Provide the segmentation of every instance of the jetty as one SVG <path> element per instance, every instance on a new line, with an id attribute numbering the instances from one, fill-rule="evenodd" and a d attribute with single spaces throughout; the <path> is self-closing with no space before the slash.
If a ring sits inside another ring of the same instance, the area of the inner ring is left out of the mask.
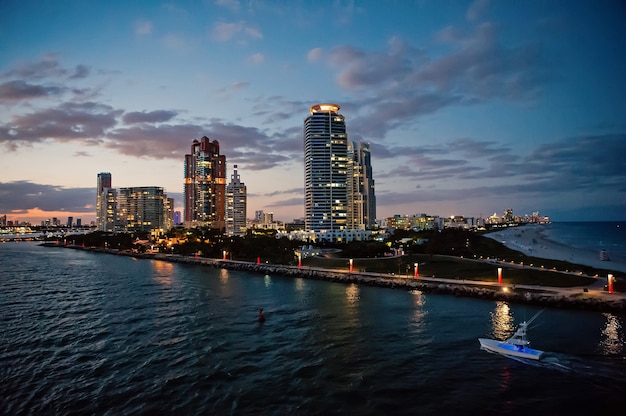
<path id="1" fill-rule="evenodd" d="M 538 305 L 537 306 L 620 313 L 626 313 L 626 293 L 620 292 L 610 293 L 603 289 L 606 278 L 598 278 L 595 284 L 583 287 L 557 287 L 533 285 L 503 284 L 496 281 L 487 281 L 441 278 L 430 276 L 408 277 L 373 272 L 336 270 L 317 267 L 284 265 L 210 258 L 161 253 L 139 253 L 128 250 L 122 250 L 43 243 L 48 247 L 78 249 L 98 253 L 119 255 L 142 259 L 155 260 L 241 271 L 265 275 L 281 275 L 287 277 L 302 278 L 349 284 L 354 284 L 412 291 L 495 300 Z"/>

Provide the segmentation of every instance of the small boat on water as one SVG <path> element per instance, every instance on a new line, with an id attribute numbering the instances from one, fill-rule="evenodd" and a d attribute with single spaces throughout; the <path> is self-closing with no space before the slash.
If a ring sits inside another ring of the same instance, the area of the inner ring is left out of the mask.
<path id="1" fill-rule="evenodd" d="M 537 350 L 529 347 L 530 342 L 527 338 L 527 329 L 529 324 L 543 311 L 539 311 L 528 322 L 524 321 L 518 327 L 515 333 L 505 341 L 501 341 L 487 338 L 478 338 L 481 348 L 481 349 L 505 355 L 518 357 L 536 360 L 540 360 L 544 354 L 544 351 Z"/>

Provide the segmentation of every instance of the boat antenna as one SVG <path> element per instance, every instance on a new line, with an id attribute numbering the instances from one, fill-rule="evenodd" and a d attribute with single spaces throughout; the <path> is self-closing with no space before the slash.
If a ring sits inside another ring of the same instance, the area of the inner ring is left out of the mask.
<path id="1" fill-rule="evenodd" d="M 527 325 L 529 325 L 545 310 L 541 309 L 543 310 L 538 311 L 531 319 L 526 322 Z"/>

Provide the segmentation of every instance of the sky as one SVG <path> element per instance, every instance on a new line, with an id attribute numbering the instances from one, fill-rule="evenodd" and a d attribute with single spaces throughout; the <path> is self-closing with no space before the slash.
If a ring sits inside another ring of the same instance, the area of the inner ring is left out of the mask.
<path id="1" fill-rule="evenodd" d="M 377 217 L 420 214 L 448 216 L 486 217 L 509 208 L 520 215 L 538 212 L 556 221 L 626 220 L 626 1 L 574 1 L 459 0 L 295 1 L 216 0 L 194 1 L 63 1 L 1 0 L 0 5 L 0 214 L 13 221 L 81 218 L 84 224 L 95 219 L 97 173 L 111 172 L 113 187 L 160 186 L 182 211 L 184 159 L 194 140 L 205 136 L 218 141 L 227 161 L 227 178 L 236 167 L 248 191 L 248 218 L 258 210 L 274 213 L 275 220 L 290 221 L 304 216 L 303 122 L 313 104 L 336 103 L 345 117 L 349 141 L 370 143 L 377 202 Z"/>

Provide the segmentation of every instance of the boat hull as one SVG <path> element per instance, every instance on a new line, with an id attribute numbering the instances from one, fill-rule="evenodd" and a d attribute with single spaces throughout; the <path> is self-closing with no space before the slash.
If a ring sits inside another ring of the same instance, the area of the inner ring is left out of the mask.
<path id="1" fill-rule="evenodd" d="M 533 349 L 526 346 L 520 346 L 505 342 L 493 339 L 479 338 L 479 341 L 482 349 L 505 355 L 536 360 L 540 360 L 545 353 L 542 351 Z"/>

